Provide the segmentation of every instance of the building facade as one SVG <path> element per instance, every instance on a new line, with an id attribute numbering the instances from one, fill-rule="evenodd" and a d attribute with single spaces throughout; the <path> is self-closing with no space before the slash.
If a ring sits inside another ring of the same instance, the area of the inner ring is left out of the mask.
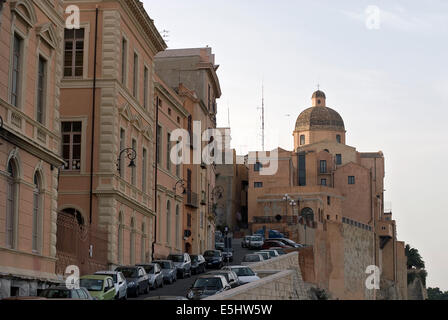
<path id="1" fill-rule="evenodd" d="M 384 157 L 382 152 L 359 152 L 353 147 L 346 144 L 346 131 L 343 119 L 337 112 L 326 105 L 326 96 L 321 90 L 313 94 L 311 107 L 303 111 L 298 117 L 294 131 L 294 148 L 293 152 L 280 149 L 275 150 L 278 154 L 278 171 L 273 175 L 263 175 L 263 157 L 249 168 L 249 224 L 252 232 L 260 230 L 276 230 L 301 243 L 312 247 L 312 267 L 308 272 L 308 281 L 316 283 L 342 299 L 371 299 L 381 296 L 380 292 L 366 290 L 364 283 L 366 277 L 365 270 L 370 265 L 378 266 L 382 273 L 382 281 L 395 290 L 396 298 L 405 298 L 404 263 L 404 244 L 396 239 L 396 223 L 391 217 L 391 213 L 384 214 Z"/>
<path id="2" fill-rule="evenodd" d="M 18 0 L 1 3 L 0 14 L 0 215 L 0 298 L 21 295 L 35 295 L 50 284 L 58 281 L 55 271 L 56 259 L 56 231 L 58 184 L 58 169 L 64 161 L 59 157 L 61 140 L 59 123 L 62 51 L 61 41 L 63 34 L 63 11 L 62 1 L 42 1 Z"/>
<path id="3" fill-rule="evenodd" d="M 154 56 L 167 47 L 139 0 L 117 1 L 65 1 L 65 5 L 77 5 L 80 9 L 81 29 L 66 29 L 64 36 L 64 71 L 61 94 L 62 153 L 66 165 L 61 169 L 58 210 L 58 248 L 58 272 L 62 273 L 67 264 L 79 265 L 82 274 L 120 265 L 126 265 L 150 261 L 152 255 L 153 231 L 155 224 L 154 169 L 155 153 Z"/>

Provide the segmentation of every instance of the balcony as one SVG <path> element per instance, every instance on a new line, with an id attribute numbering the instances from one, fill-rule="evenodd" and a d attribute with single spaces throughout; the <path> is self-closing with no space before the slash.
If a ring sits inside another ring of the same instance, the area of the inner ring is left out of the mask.
<path id="1" fill-rule="evenodd" d="M 198 194 L 187 190 L 186 195 L 186 205 L 193 208 L 197 208 L 199 207 L 198 202 Z"/>
<path id="2" fill-rule="evenodd" d="M 391 221 L 379 221 L 377 225 L 377 233 L 379 237 L 389 238 L 393 238 L 393 229 Z"/>

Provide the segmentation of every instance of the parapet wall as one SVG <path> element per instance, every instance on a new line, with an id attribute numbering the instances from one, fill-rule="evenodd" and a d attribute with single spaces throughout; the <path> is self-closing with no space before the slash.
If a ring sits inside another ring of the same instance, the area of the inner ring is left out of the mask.
<path id="1" fill-rule="evenodd" d="M 299 263 L 299 256 L 297 252 L 293 252 L 283 256 L 258 263 L 252 264 L 248 266 L 256 272 L 262 273 L 267 276 L 263 277 L 258 281 L 244 285 L 217 295 L 204 299 L 207 300 L 310 300 L 307 290 L 307 287 L 302 278 Z"/>

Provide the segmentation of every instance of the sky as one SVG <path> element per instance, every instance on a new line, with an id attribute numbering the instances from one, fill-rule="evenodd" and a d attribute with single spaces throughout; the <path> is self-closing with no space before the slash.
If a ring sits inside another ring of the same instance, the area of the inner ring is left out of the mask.
<path id="1" fill-rule="evenodd" d="M 356 147 L 359 152 L 383 151 L 386 163 L 385 200 L 394 213 L 399 239 L 418 249 L 426 264 L 428 286 L 448 290 L 448 211 L 445 200 L 448 193 L 448 137 L 448 0 L 377 0 L 315 0 L 311 1 L 299 0 L 144 0 L 145 7 L 160 32 L 166 29 L 168 48 L 212 47 L 219 65 L 218 73 L 223 94 L 218 103 L 218 126 L 232 126 L 232 146 L 241 154 L 261 149 L 261 116 L 262 84 L 264 84 L 266 136 L 267 150 L 279 146 L 290 151 L 294 147 L 292 134 L 296 120 L 301 111 L 311 106 L 311 97 L 318 85 L 326 93 L 328 106 L 338 111 L 344 119 L 347 131 L 347 144 Z"/>

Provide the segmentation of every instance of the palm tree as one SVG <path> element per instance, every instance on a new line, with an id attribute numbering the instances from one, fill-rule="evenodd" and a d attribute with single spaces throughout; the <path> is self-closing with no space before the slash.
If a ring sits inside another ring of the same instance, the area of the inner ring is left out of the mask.
<path id="1" fill-rule="evenodd" d="M 408 243 L 405 248 L 405 254 L 407 258 L 407 268 L 410 269 L 416 268 L 417 269 L 423 269 L 425 268 L 425 264 L 422 258 L 417 249 L 413 248 L 412 249 Z"/>

